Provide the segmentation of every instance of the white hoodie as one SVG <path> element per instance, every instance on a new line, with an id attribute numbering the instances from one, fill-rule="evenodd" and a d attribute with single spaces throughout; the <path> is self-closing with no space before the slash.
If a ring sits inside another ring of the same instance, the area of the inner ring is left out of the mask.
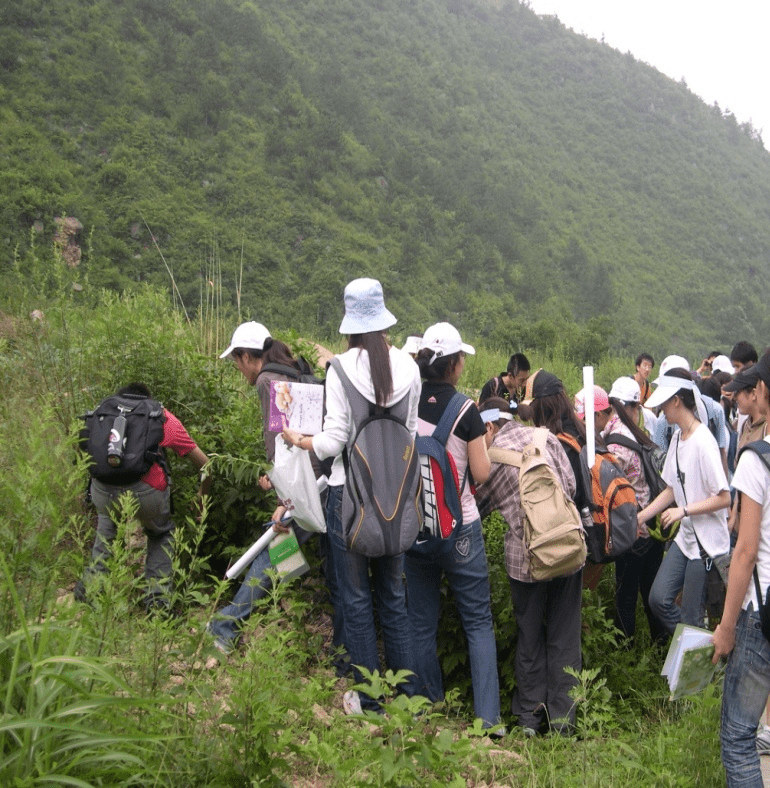
<path id="1" fill-rule="evenodd" d="M 335 457 L 329 482 L 331 486 L 344 484 L 345 477 L 342 453 L 353 433 L 352 413 L 342 383 L 333 367 L 329 367 L 326 380 L 326 412 L 323 431 L 313 437 L 313 449 L 320 460 Z M 401 400 L 406 395 L 410 395 L 409 410 L 406 425 L 412 435 L 417 435 L 417 415 L 421 383 L 419 369 L 410 355 L 402 350 L 390 347 L 389 354 L 393 384 L 393 393 L 385 406 L 390 407 Z M 374 387 L 371 376 L 368 351 L 358 348 L 353 348 L 338 356 L 343 369 L 356 389 L 370 402 L 375 403 Z"/>

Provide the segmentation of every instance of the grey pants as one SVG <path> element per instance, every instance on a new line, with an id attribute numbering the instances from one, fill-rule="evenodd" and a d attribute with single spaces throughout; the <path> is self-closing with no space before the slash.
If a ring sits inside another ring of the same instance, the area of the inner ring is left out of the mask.
<path id="1" fill-rule="evenodd" d="M 172 570 L 173 540 L 174 524 L 170 516 L 170 488 L 160 491 L 141 481 L 127 486 L 108 485 L 93 479 L 91 483 L 91 496 L 98 513 L 97 531 L 91 558 L 91 564 L 86 573 L 86 578 L 96 573 L 106 571 L 105 563 L 111 554 L 111 546 L 118 530 L 113 518 L 118 516 L 117 501 L 122 494 L 128 491 L 136 497 L 139 506 L 137 517 L 147 538 L 147 552 L 145 568 L 148 595 L 156 594 L 162 596 L 169 592 Z"/>

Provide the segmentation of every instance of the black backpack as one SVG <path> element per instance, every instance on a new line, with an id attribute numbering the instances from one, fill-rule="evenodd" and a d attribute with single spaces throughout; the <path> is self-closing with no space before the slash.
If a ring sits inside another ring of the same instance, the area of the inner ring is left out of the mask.
<path id="1" fill-rule="evenodd" d="M 659 457 L 661 450 L 656 446 L 645 446 L 630 438 L 619 433 L 611 433 L 605 437 L 605 443 L 619 445 L 635 451 L 640 456 L 645 479 L 650 491 L 650 501 L 654 500 L 667 486 L 663 480 L 658 469 L 662 465 Z"/>
<path id="2" fill-rule="evenodd" d="M 89 469 L 92 477 L 104 483 L 114 485 L 128 485 L 139 481 L 156 462 L 166 469 L 165 455 L 160 445 L 164 437 L 164 423 L 166 419 L 163 407 L 159 402 L 143 396 L 127 394 L 117 395 L 106 397 L 94 410 L 84 414 L 85 427 L 80 432 L 81 449 L 92 459 Z M 122 455 L 108 456 L 109 445 L 120 446 L 119 433 L 112 434 L 117 418 L 122 415 L 125 420 L 122 444 Z"/>

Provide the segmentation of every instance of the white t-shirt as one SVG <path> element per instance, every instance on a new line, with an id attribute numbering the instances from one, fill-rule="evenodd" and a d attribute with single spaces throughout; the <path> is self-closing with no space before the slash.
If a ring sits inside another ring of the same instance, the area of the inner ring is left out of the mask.
<path id="1" fill-rule="evenodd" d="M 770 584 L 770 472 L 754 451 L 744 451 L 740 457 L 733 480 L 733 486 L 738 490 L 747 495 L 755 501 L 762 504 L 762 509 L 759 546 L 756 564 L 760 585 L 764 592 Z M 756 597 L 755 584 L 752 576 L 743 603 L 744 610 L 752 601 L 755 611 L 759 609 Z M 763 440 L 770 442 L 770 435 Z"/>
<path id="2" fill-rule="evenodd" d="M 722 464 L 719 448 L 713 436 L 706 425 L 700 423 L 687 440 L 681 440 L 681 432 L 677 432 L 671 441 L 662 473 L 662 478 L 674 491 L 676 505 L 680 507 L 697 503 L 729 489 Z M 700 559 L 700 552 L 695 535 L 695 528 L 702 547 L 711 557 L 729 552 L 730 542 L 727 526 L 728 508 L 707 514 L 691 516 L 683 519 L 674 541 L 688 559 Z M 684 492 L 679 481 L 677 471 L 677 458 L 684 480 Z"/>
<path id="3" fill-rule="evenodd" d="M 328 485 L 337 486 L 345 483 L 345 472 L 342 453 L 353 433 L 354 427 L 352 413 L 343 384 L 333 367 L 328 368 L 326 380 L 326 414 L 322 431 L 312 438 L 313 449 L 320 460 L 335 457 Z M 389 353 L 394 393 L 385 405 L 389 407 L 410 395 L 408 417 L 405 425 L 414 437 L 417 431 L 417 415 L 421 381 L 419 369 L 409 354 L 391 346 Z M 354 386 L 370 402 L 376 401 L 367 350 L 353 348 L 337 356 L 345 372 Z"/>

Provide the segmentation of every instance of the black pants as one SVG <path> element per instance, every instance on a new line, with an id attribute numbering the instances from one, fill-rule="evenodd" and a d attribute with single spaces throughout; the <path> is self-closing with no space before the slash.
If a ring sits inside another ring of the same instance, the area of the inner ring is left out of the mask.
<path id="1" fill-rule="evenodd" d="M 514 665 L 516 685 L 511 708 L 520 726 L 538 730 L 547 726 L 560 732 L 569 733 L 575 717 L 574 703 L 568 692 L 578 682 L 563 670 L 568 666 L 580 671 L 582 665 L 581 650 L 581 619 L 582 569 L 576 573 L 567 577 L 538 582 L 526 583 L 509 578 L 513 604 L 518 630 Z"/>
<path id="2" fill-rule="evenodd" d="M 664 543 L 651 537 L 645 537 L 637 540 L 632 549 L 617 558 L 615 562 L 616 582 L 616 626 L 629 638 L 634 638 L 636 622 L 635 618 L 637 602 L 637 595 L 641 593 L 643 605 L 649 624 L 651 638 L 654 643 L 664 642 L 666 638 L 666 631 L 660 622 L 651 611 L 649 604 L 649 597 L 651 588 L 663 559 Z"/>

